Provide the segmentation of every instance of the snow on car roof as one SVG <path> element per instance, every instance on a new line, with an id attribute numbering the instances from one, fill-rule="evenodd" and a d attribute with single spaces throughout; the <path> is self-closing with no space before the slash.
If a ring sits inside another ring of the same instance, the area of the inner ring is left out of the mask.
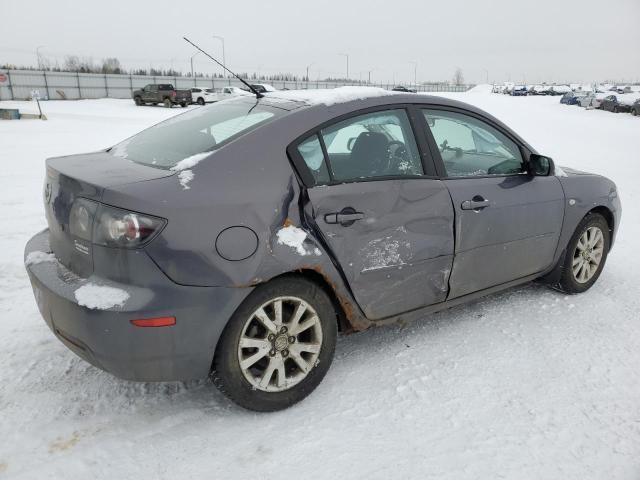
<path id="1" fill-rule="evenodd" d="M 313 105 L 323 104 L 329 106 L 339 103 L 343 103 L 358 100 L 389 95 L 396 95 L 399 93 L 375 87 L 344 86 L 332 89 L 319 89 L 280 91 L 275 94 L 269 95 L 269 98 L 278 98 L 296 101 L 301 101 Z"/>

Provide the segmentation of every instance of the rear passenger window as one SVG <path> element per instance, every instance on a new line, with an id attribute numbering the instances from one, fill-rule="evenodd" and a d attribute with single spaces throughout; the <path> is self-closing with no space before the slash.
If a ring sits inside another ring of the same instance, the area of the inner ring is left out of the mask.
<path id="1" fill-rule="evenodd" d="M 344 181 L 391 176 L 408 176 L 423 175 L 423 170 L 416 143 L 406 112 L 401 109 L 371 113 L 351 118 L 324 129 L 321 133 L 328 155 L 334 181 Z"/>
<path id="2" fill-rule="evenodd" d="M 300 154 L 304 160 L 314 179 L 316 185 L 329 183 L 330 178 L 320 143 L 317 135 L 313 135 L 313 136 L 304 141 L 297 147 Z"/>

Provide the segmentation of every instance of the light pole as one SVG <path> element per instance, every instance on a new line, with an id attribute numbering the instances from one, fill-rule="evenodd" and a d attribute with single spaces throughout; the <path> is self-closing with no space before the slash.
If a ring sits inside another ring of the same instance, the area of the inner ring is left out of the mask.
<path id="1" fill-rule="evenodd" d="M 194 77 L 194 73 L 193 58 L 200 53 L 199 51 L 190 57 L 191 70 L 191 74 L 192 80 Z"/>
<path id="2" fill-rule="evenodd" d="M 313 63 L 312 63 L 306 66 L 306 81 L 309 82 L 309 68 L 315 64 Z"/>
<path id="3" fill-rule="evenodd" d="M 213 35 L 212 37 L 221 41 L 222 45 L 222 53 L 223 59 L 222 63 L 226 68 L 225 49 L 225 42 L 224 37 L 216 35 Z M 227 70 L 223 70 L 223 75 L 225 79 L 227 78 L 226 71 Z"/>
<path id="4" fill-rule="evenodd" d="M 42 48 L 44 48 L 44 46 L 39 46 L 36 48 L 36 52 L 38 68 L 40 70 L 42 69 L 41 64 L 41 58 L 39 50 Z"/>
<path id="5" fill-rule="evenodd" d="M 410 61 L 409 63 L 414 65 L 414 85 L 417 90 L 417 62 L 414 61 Z"/>
<path id="6" fill-rule="evenodd" d="M 349 55 L 345 53 L 339 53 L 338 55 L 346 57 L 346 79 L 348 82 L 349 76 Z"/>

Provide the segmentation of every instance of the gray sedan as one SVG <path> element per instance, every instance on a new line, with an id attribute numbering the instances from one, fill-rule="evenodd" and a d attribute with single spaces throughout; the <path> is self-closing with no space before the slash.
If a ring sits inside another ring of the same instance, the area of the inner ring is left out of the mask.
<path id="1" fill-rule="evenodd" d="M 496 118 L 468 104 L 437 97 L 372 90 L 338 89 L 333 92 L 273 92 L 259 99 L 248 96 L 227 100 L 182 114 L 148 129 L 107 150 L 47 160 L 44 200 L 48 228 L 34 236 L 26 245 L 25 260 L 39 310 L 52 331 L 68 348 L 89 362 L 121 378 L 140 381 L 185 380 L 211 376 L 218 387 L 235 402 L 251 410 L 270 411 L 285 408 L 304 398 L 318 385 L 330 367 L 338 332 L 352 332 L 383 324 L 426 318 L 430 313 L 536 279 L 571 295 L 589 289 L 599 277 L 619 227 L 621 208 L 615 184 L 602 176 L 560 168 Z"/>

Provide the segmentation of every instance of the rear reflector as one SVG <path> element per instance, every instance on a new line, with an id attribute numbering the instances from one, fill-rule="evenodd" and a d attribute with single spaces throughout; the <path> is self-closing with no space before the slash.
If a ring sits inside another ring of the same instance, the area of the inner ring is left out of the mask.
<path id="1" fill-rule="evenodd" d="M 140 327 L 158 327 L 171 326 L 176 324 L 176 320 L 175 317 L 157 317 L 155 318 L 141 319 L 131 320 L 130 322 L 134 325 Z"/>

